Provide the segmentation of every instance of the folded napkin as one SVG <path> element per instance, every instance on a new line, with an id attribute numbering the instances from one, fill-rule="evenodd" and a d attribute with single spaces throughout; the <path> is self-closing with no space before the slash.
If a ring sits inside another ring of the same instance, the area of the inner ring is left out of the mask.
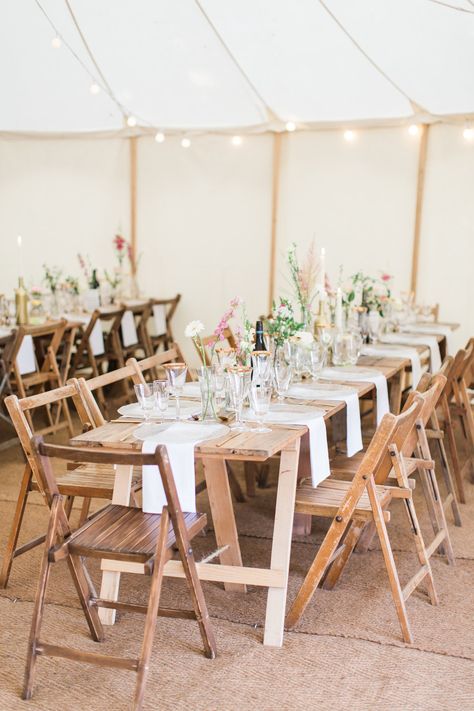
<path id="1" fill-rule="evenodd" d="M 350 457 L 363 448 L 360 412 L 358 393 L 348 388 L 335 390 L 323 389 L 313 385 L 293 385 L 288 391 L 287 396 L 300 399 L 311 400 L 345 401 L 346 405 L 347 431 L 347 455 Z"/>
<path id="2" fill-rule="evenodd" d="M 436 372 L 441 368 L 441 359 L 439 345 L 436 336 L 398 333 L 390 333 L 385 335 L 380 339 L 382 343 L 394 343 L 410 345 L 423 345 L 429 348 L 430 352 L 431 370 L 432 374 Z"/>
<path id="3" fill-rule="evenodd" d="M 138 337 L 133 312 L 127 309 L 124 314 L 121 321 L 121 331 L 123 344 L 125 348 L 138 343 Z"/>
<path id="4" fill-rule="evenodd" d="M 186 512 L 196 512 L 195 481 L 194 452 L 195 445 L 204 440 L 218 436 L 222 431 L 228 429 L 221 425 L 188 424 L 179 422 L 165 427 L 156 426 L 156 431 L 143 441 L 142 453 L 153 453 L 159 443 L 166 445 L 168 455 L 182 510 Z M 146 513 L 161 513 L 163 507 L 167 502 L 158 468 L 152 464 L 142 467 L 142 510 Z"/>
<path id="5" fill-rule="evenodd" d="M 413 387 L 416 387 L 421 377 L 421 362 L 419 352 L 414 348 L 385 344 L 373 344 L 371 345 L 364 345 L 361 350 L 361 355 L 377 357 L 402 358 L 408 358 L 411 362 Z"/>
<path id="6" fill-rule="evenodd" d="M 451 327 L 445 324 L 433 323 L 420 323 L 414 322 L 412 323 L 408 323 L 400 327 L 402 332 L 406 332 L 424 334 L 439 334 L 445 336 L 448 354 L 453 352 L 453 346 L 452 337 L 453 335 Z"/>
<path id="7" fill-rule="evenodd" d="M 336 379 L 348 381 L 355 381 L 370 382 L 375 385 L 376 391 L 377 425 L 380 423 L 384 415 L 390 412 L 387 380 L 384 374 L 374 370 L 357 366 L 339 367 L 324 368 L 319 376 L 323 379 L 327 379 L 331 380 Z"/>
<path id="8" fill-rule="evenodd" d="M 21 344 L 16 361 L 21 375 L 31 373 L 36 371 L 37 367 L 34 346 L 32 335 L 26 335 Z"/>
<path id="9" fill-rule="evenodd" d="M 272 423 L 283 423 L 307 426 L 309 434 L 310 458 L 312 485 L 315 487 L 330 475 L 330 469 L 327 436 L 326 426 L 324 418 L 324 411 L 319 411 L 315 408 L 308 407 L 303 411 L 303 407 L 296 409 L 284 404 L 276 403 L 270 407 L 269 413 L 265 419 L 265 424 Z M 243 419 L 249 421 L 258 419 L 253 411 L 250 409 L 243 412 Z"/>

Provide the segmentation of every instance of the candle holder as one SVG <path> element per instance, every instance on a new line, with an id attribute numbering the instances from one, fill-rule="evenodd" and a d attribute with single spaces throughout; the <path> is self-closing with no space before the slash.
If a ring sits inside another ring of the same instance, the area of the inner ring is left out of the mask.
<path id="1" fill-rule="evenodd" d="M 18 287 L 15 292 L 16 320 L 18 325 L 26 325 L 28 322 L 28 294 L 25 288 L 24 283 L 23 277 L 19 277 L 18 283 Z"/>

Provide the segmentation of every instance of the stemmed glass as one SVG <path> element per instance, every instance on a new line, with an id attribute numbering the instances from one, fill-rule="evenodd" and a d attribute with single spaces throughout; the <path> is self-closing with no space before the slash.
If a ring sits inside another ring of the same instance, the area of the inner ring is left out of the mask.
<path id="1" fill-rule="evenodd" d="M 180 420 L 180 400 L 185 384 L 187 372 L 187 367 L 185 363 L 169 363 L 162 366 L 165 368 L 167 376 L 171 389 L 176 401 L 176 420 Z"/>
<path id="2" fill-rule="evenodd" d="M 144 422 L 142 426 L 146 428 L 150 423 L 151 415 L 155 407 L 155 392 L 152 384 L 135 384 L 134 388 L 138 403 L 139 403 L 144 415 Z"/>
<path id="3" fill-rule="evenodd" d="M 236 421 L 231 427 L 231 429 L 242 431 L 247 431 L 249 428 L 244 425 L 242 421 L 242 411 L 243 403 L 248 395 L 251 381 L 251 367 L 235 366 L 227 369 L 227 380 L 229 388 L 229 393 L 232 407 L 236 413 Z"/>
<path id="4" fill-rule="evenodd" d="M 292 368 L 290 363 L 283 357 L 276 359 L 273 370 L 273 378 L 279 401 L 283 401 L 290 384 L 292 375 Z"/>
<path id="5" fill-rule="evenodd" d="M 252 383 L 250 391 L 250 398 L 253 410 L 256 416 L 258 427 L 253 430 L 256 432 L 263 433 L 272 431 L 271 429 L 264 426 L 264 419 L 269 410 L 272 391 L 272 386 L 265 384 Z"/>
<path id="6" fill-rule="evenodd" d="M 301 380 L 305 372 L 308 368 L 308 350 L 307 346 L 296 341 L 291 343 L 291 359 L 293 370 L 298 380 Z"/>
<path id="7" fill-rule="evenodd" d="M 169 393 L 169 384 L 168 380 L 161 379 L 153 381 L 153 385 L 155 396 L 156 405 L 158 406 L 158 410 L 162 413 L 166 411 L 168 407 Z"/>
<path id="8" fill-rule="evenodd" d="M 310 370 L 313 382 L 317 380 L 321 371 L 325 365 L 326 351 L 323 345 L 316 341 L 311 344 L 308 355 Z"/>
<path id="9" fill-rule="evenodd" d="M 253 381 L 262 384 L 267 384 L 271 377 L 271 353 L 268 351 L 254 351 L 251 355 L 253 371 Z"/>

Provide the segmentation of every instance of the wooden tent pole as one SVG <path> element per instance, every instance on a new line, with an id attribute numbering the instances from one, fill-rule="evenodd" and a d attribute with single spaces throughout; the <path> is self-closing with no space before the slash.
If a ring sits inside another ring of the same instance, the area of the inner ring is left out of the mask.
<path id="1" fill-rule="evenodd" d="M 271 313 L 275 287 L 276 254 L 277 232 L 277 223 L 279 202 L 280 182 L 281 152 L 282 133 L 275 131 L 273 141 L 273 161 L 272 170 L 271 227 L 270 261 L 268 307 L 268 313 Z"/>
<path id="2" fill-rule="evenodd" d="M 418 274 L 420 246 L 421 228 L 424 195 L 427 149 L 430 124 L 426 124 L 422 128 L 419 151 L 417 182 L 416 209 L 415 216 L 414 236 L 412 256 L 411 284 L 410 290 L 416 298 Z"/>
<path id="3" fill-rule="evenodd" d="M 129 138 L 130 158 L 130 235 L 131 257 L 131 266 L 132 276 L 135 277 L 137 269 L 137 232 L 136 228 L 137 206 L 137 136 L 134 136 Z"/>

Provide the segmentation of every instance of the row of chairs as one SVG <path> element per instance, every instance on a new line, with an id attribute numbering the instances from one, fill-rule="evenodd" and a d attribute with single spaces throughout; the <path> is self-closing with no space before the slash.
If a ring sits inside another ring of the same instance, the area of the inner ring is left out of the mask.
<path id="1" fill-rule="evenodd" d="M 146 670 L 159 604 L 159 592 L 164 565 L 173 545 L 177 545 L 181 559 L 186 561 L 194 609 L 185 615 L 199 620 L 206 654 L 213 657 L 215 648 L 202 593 L 189 552 L 188 539 L 204 525 L 202 518 L 189 518 L 180 511 L 165 451 L 159 449 L 145 461 L 142 455 L 108 454 L 47 445 L 35 438 L 28 418 L 40 407 L 59 410 L 66 402 L 73 403 L 83 427 L 95 427 L 103 423 L 105 416 L 94 394 L 111 383 L 112 372 L 93 380 L 73 379 L 67 386 L 21 400 L 12 395 L 6 401 L 27 458 L 27 463 L 15 519 L 20 525 L 28 491 L 36 486 L 52 509 L 30 641 L 25 696 L 31 695 L 35 662 L 38 654 L 69 657 L 136 670 L 138 675 L 134 708 L 140 708 L 143 698 Z M 459 420 L 466 443 L 466 466 L 471 463 L 474 449 L 474 431 L 469 389 L 474 361 L 474 340 L 454 358 L 446 359 L 441 372 L 433 376 L 424 376 L 416 391 L 411 393 L 400 415 L 386 415 L 364 453 L 357 458 L 345 459 L 339 453 L 332 461 L 332 477 L 314 489 L 303 482 L 297 489 L 296 512 L 331 518 L 331 525 L 287 616 L 287 627 L 295 626 L 320 582 L 330 589 L 337 582 L 355 548 L 366 550 L 375 533 L 379 537 L 404 640 L 411 643 L 412 637 L 406 609 L 406 600 L 422 581 L 426 584 L 431 602 L 436 605 L 437 599 L 430 558 L 437 551 L 443 552 L 450 563 L 455 562 L 444 509 L 451 506 L 457 525 L 461 523 L 457 500 L 463 490 L 462 477 L 451 478 L 455 450 L 462 473 L 453 420 Z M 141 531 L 146 515 L 136 508 L 109 506 L 90 518 L 88 507 L 82 507 L 80 528 L 72 533 L 68 519 L 74 496 L 84 496 L 86 501 L 98 494 L 89 485 L 108 475 L 109 489 L 102 488 L 103 498 L 110 498 L 113 479 L 113 465 L 120 463 L 125 455 L 129 464 L 135 464 L 134 495 L 139 491 L 141 465 L 153 462 L 159 465 L 170 508 L 155 518 L 154 533 L 145 552 L 140 546 L 129 553 L 131 559 L 146 561 L 153 576 L 149 604 L 139 610 L 147 613 L 142 654 L 138 660 L 111 660 L 103 655 L 76 653 L 41 643 L 39 639 L 44 596 L 51 563 L 67 558 L 94 640 L 102 639 L 103 633 L 96 612 L 99 606 L 133 609 L 133 605 L 100 600 L 90 587 L 80 556 L 116 559 L 124 539 L 133 530 Z M 403 589 L 400 584 L 386 525 L 393 499 L 402 499 L 411 529 L 420 567 Z M 168 360 L 180 358 L 177 350 L 139 361 L 132 359 L 116 375 L 116 382 L 125 379 L 140 383 L 157 375 L 156 370 Z M 425 545 L 413 501 L 411 477 L 419 471 L 434 530 L 433 540 Z M 1 583 L 6 586 L 13 557 L 38 544 L 38 539 L 15 551 L 18 534 L 18 530 L 10 538 L 9 550 L 4 560 Z M 438 444 L 448 497 L 442 500 L 428 438 Z M 71 464 L 62 475 L 53 477 L 48 457 L 63 458 Z M 454 427 L 449 462 L 444 443 L 448 426 Z M 107 548 L 93 542 L 107 538 L 110 527 L 116 532 Z M 177 610 L 162 613 L 177 616 Z M 67 498 L 63 509 L 61 495 Z M 81 481 L 90 483 L 81 488 Z"/>

